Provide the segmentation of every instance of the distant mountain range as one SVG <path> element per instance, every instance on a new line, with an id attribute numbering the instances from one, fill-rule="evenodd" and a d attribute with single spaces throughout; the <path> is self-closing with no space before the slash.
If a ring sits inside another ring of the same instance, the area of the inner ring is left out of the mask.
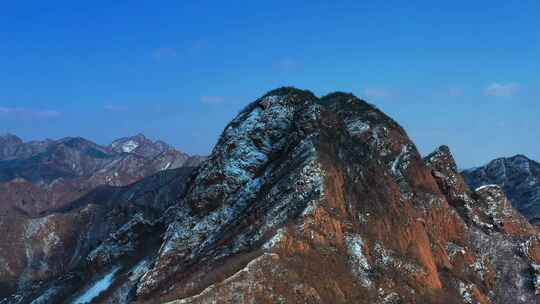
<path id="1" fill-rule="evenodd" d="M 468 185 L 472 188 L 476 188 L 487 185 L 494 184 L 501 186 L 512 203 L 512 205 L 530 220 L 535 225 L 540 226 L 540 163 L 532 160 L 523 155 L 517 155 L 513 157 L 496 159 L 483 166 L 463 171 L 462 173 Z"/>
<path id="2" fill-rule="evenodd" d="M 0 214 L 0 304 L 113 303 L 184 304 L 237 303 L 382 303 L 477 304 L 540 303 L 540 230 L 513 208 L 500 185 L 482 185 L 496 181 L 521 191 L 516 197 L 536 197 L 525 186 L 532 186 L 538 167 L 521 157 L 496 166 L 471 172 L 473 188 L 469 187 L 458 170 L 449 147 L 442 146 L 423 159 L 403 128 L 379 109 L 352 94 L 337 92 L 319 98 L 311 92 L 288 87 L 276 89 L 251 102 L 225 127 L 211 154 L 200 163 L 160 142 L 148 141 L 142 136 L 121 139 L 104 148 L 79 138 L 23 144 L 13 136 L 4 136 L 0 172 L 15 201 L 1 194 L 4 213 Z M 51 195 L 40 204 L 35 201 L 30 186 Z"/>
<path id="3" fill-rule="evenodd" d="M 0 135 L 0 196 L 2 200 L 0 211 L 13 208 L 33 216 L 55 208 L 60 208 L 81 197 L 98 186 L 125 186 L 163 170 L 195 166 L 203 159 L 199 156 L 190 156 L 161 141 L 152 141 L 141 134 L 116 140 L 107 146 L 101 146 L 81 137 L 70 137 L 57 140 L 49 140 L 24 142 L 14 134 Z"/>

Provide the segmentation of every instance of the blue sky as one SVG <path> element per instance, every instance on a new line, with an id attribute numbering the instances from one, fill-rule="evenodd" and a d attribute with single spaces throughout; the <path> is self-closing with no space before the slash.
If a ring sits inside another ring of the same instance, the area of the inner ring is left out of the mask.
<path id="1" fill-rule="evenodd" d="M 309 89 L 319 95 L 339 90 L 353 93 L 375 104 L 403 125 L 424 154 L 441 144 L 449 144 L 462 167 L 480 165 L 493 158 L 521 153 L 540 160 L 540 1 L 534 1 L 409 1 L 322 1 L 176 1 L 120 1 L 5 1 L 0 6 L 0 132 L 13 132 L 26 140 L 70 136 L 81 136 L 105 144 L 115 138 L 141 132 L 151 137 L 162 139 L 189 153 L 207 154 L 225 125 L 244 105 L 273 88 L 288 85 Z"/>

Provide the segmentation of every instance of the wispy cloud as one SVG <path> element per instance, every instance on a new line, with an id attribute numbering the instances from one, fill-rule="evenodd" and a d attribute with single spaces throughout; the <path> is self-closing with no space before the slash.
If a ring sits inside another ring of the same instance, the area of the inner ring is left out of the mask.
<path id="1" fill-rule="evenodd" d="M 163 48 L 158 48 L 153 50 L 152 53 L 152 57 L 157 61 L 174 58 L 176 57 L 178 53 L 176 49 L 168 47 L 161 47 Z"/>
<path id="2" fill-rule="evenodd" d="M 21 107 L 0 107 L 0 116 L 6 116 L 16 118 L 43 118 L 41 119 L 55 118 L 61 116 L 61 112 L 54 110 L 37 110 L 29 109 Z"/>
<path id="3" fill-rule="evenodd" d="M 389 97 L 391 94 L 392 93 L 388 90 L 383 88 L 375 87 L 368 87 L 363 90 L 362 94 L 368 98 L 382 98 Z"/>
<path id="4" fill-rule="evenodd" d="M 485 87 L 484 94 L 488 96 L 499 97 L 509 97 L 514 95 L 519 89 L 519 84 L 515 83 L 509 83 L 503 84 L 494 82 L 494 83 L 489 84 L 486 88 Z"/>
<path id="5" fill-rule="evenodd" d="M 206 105 L 217 105 L 221 104 L 225 102 L 225 98 L 222 96 L 201 96 L 200 101 L 202 103 Z"/>

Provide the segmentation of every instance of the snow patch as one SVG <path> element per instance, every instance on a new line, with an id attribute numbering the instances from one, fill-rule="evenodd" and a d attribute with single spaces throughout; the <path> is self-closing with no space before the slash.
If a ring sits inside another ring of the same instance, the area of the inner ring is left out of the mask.
<path id="1" fill-rule="evenodd" d="M 284 229 L 282 228 L 280 228 L 273 237 L 269 240 L 263 245 L 263 249 L 267 251 L 271 251 L 284 237 Z"/>
<path id="2" fill-rule="evenodd" d="M 395 257 L 394 252 L 383 247 L 382 243 L 376 243 L 374 247 L 374 252 L 377 258 L 376 262 L 381 265 L 387 267 L 391 267 L 396 269 L 400 271 L 404 271 L 411 274 L 421 274 L 425 276 L 426 272 L 421 266 L 412 263 L 400 257 Z"/>
<path id="3" fill-rule="evenodd" d="M 362 212 L 358 212 L 358 220 L 361 224 L 365 224 L 368 223 L 369 219 L 369 218 L 371 214 L 368 212 L 364 214 Z"/>
<path id="4" fill-rule="evenodd" d="M 255 269 L 260 270 L 260 263 L 265 259 L 271 258 L 278 255 L 266 253 L 249 262 L 245 267 L 234 274 L 230 277 L 221 282 L 213 284 L 206 288 L 200 293 L 196 295 L 186 298 L 167 303 L 170 304 L 180 304 L 193 303 L 205 296 L 209 294 L 214 290 L 220 286 L 224 285 L 237 279 L 244 273 L 253 271 Z"/>
<path id="5" fill-rule="evenodd" d="M 367 123 L 363 121 L 359 120 L 355 120 L 351 119 L 351 120 L 346 121 L 346 125 L 347 129 L 351 135 L 358 135 L 362 134 L 366 132 L 370 129 L 370 125 Z"/>
<path id="6" fill-rule="evenodd" d="M 123 143 L 121 147 L 122 151 L 126 153 L 130 153 L 135 150 L 135 149 L 139 147 L 139 144 L 133 140 L 128 140 L 127 142 Z"/>
<path id="7" fill-rule="evenodd" d="M 148 271 L 151 264 L 149 260 L 145 259 L 138 263 L 130 270 L 129 275 L 129 279 L 132 283 L 136 281 L 140 278 Z"/>
<path id="8" fill-rule="evenodd" d="M 462 247 L 458 245 L 451 242 L 448 242 L 447 245 L 447 251 L 449 256 L 451 260 L 458 254 L 465 255 L 466 253 L 465 249 Z"/>
<path id="9" fill-rule="evenodd" d="M 488 269 L 486 263 L 486 256 L 481 256 L 483 257 L 480 257 L 471 265 L 472 269 L 476 271 L 479 275 L 482 280 L 484 280 Z"/>
<path id="10" fill-rule="evenodd" d="M 472 290 L 474 286 L 473 284 L 466 284 L 462 282 L 459 282 L 459 290 L 462 297 L 465 303 L 469 304 L 473 304 L 473 301 Z"/>
<path id="11" fill-rule="evenodd" d="M 71 303 L 76 304 L 82 304 L 91 303 L 94 298 L 98 297 L 101 293 L 105 291 L 110 287 L 113 282 L 114 277 L 120 268 L 118 266 L 114 268 L 107 274 L 102 278 L 96 282 L 88 289 Z"/>
<path id="12" fill-rule="evenodd" d="M 398 294 L 394 292 L 387 293 L 383 288 L 379 288 L 378 290 L 378 294 L 380 301 L 381 304 L 393 304 L 402 303 Z"/>
<path id="13" fill-rule="evenodd" d="M 45 226 L 49 219 L 49 217 L 44 217 L 40 218 L 34 219 L 29 220 L 25 230 L 25 237 L 26 239 L 30 239 L 36 236 L 37 233 Z"/>
<path id="14" fill-rule="evenodd" d="M 402 177 L 403 175 L 402 170 L 406 170 L 408 168 L 410 161 L 410 153 L 412 149 L 411 148 L 409 144 L 405 145 L 403 145 L 400 153 L 392 163 L 390 167 L 391 167 L 391 171 L 394 176 L 398 177 Z"/>
<path id="15" fill-rule="evenodd" d="M 353 235 L 346 235 L 346 243 L 349 256 L 349 260 L 352 267 L 352 271 L 360 281 L 361 285 L 365 287 L 371 287 L 373 284 L 369 277 L 369 274 L 371 270 L 371 267 L 367 258 L 364 252 L 364 243 L 360 235 L 355 234 Z"/>
<path id="16" fill-rule="evenodd" d="M 163 170 L 161 171 L 166 170 L 170 168 L 172 163 L 171 162 L 167 162 L 167 164 L 160 169 Z"/>
<path id="17" fill-rule="evenodd" d="M 485 189 L 492 188 L 499 188 L 500 190 L 500 186 L 495 184 L 487 184 L 489 185 L 484 185 L 479 187 L 475 189 L 475 192 L 481 191 Z"/>

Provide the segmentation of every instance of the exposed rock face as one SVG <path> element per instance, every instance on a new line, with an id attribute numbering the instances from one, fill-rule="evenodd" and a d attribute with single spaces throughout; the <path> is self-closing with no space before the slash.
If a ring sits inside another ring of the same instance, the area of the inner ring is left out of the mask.
<path id="1" fill-rule="evenodd" d="M 530 224 L 520 213 L 513 209 L 501 188 L 495 185 L 490 185 L 471 191 L 466 187 L 462 177 L 458 172 L 447 147 L 443 147 L 426 158 L 426 162 L 433 168 L 433 172 L 443 192 L 448 198 L 449 203 L 455 207 L 469 227 L 470 248 L 477 252 L 477 257 L 469 261 L 470 265 L 481 277 L 485 281 L 488 293 L 493 303 L 537 303 L 538 299 L 531 294 L 531 290 L 537 290 L 536 278 L 538 257 L 527 252 L 536 250 L 536 240 L 538 236 L 538 230 Z M 451 251 L 458 252 L 463 247 L 456 247 Z M 464 189 L 461 193 L 455 189 Z"/>
<path id="2" fill-rule="evenodd" d="M 494 184 L 501 186 L 515 208 L 523 214 L 535 225 L 540 225 L 540 164 L 522 155 L 518 155 L 510 158 L 502 158 L 494 160 L 485 166 L 468 170 L 462 172 L 468 185 L 472 188 L 476 188 L 487 185 Z"/>
<path id="3" fill-rule="evenodd" d="M 518 252 L 522 243 L 537 232 L 511 208 L 503 195 L 484 196 L 470 192 L 458 172 L 448 149 L 442 148 L 424 162 L 400 126 L 372 106 L 348 94 L 334 94 L 318 99 L 307 92 L 284 88 L 270 93 L 249 106 L 227 127 L 208 161 L 199 170 L 185 197 L 176 208 L 177 216 L 172 218 L 155 264 L 143 277 L 137 289 L 138 301 L 154 303 L 180 298 L 177 303 L 249 302 L 380 303 L 506 303 L 508 299 L 530 303 L 535 302 L 532 274 L 532 261 Z M 485 264 L 498 256 L 481 240 L 500 241 L 491 239 L 491 233 L 498 233 L 503 240 L 507 255 L 491 268 Z M 523 282 L 519 289 L 500 278 L 506 262 L 521 270 L 515 274 Z"/>
<path id="4" fill-rule="evenodd" d="M 0 303 L 28 303 L 38 298 L 44 301 L 35 303 L 61 303 L 67 299 L 73 300 L 79 289 L 89 282 L 93 282 L 111 267 L 118 267 L 116 282 L 121 278 L 127 282 L 136 282 L 141 276 L 141 267 L 147 267 L 145 257 L 154 255 L 160 245 L 160 236 L 163 232 L 164 228 L 159 219 L 168 207 L 182 196 L 185 190 L 186 181 L 192 172 L 192 168 L 180 168 L 161 172 L 127 187 L 116 187 L 106 186 L 98 188 L 66 207 L 52 211 L 41 217 L 32 218 L 20 213 L 13 213 L 0 219 L 0 299 L 16 290 L 15 294 Z M 118 303 L 124 303 L 128 293 L 117 290 Z M 137 270 L 137 275 L 133 274 L 133 269 Z"/>
<path id="5" fill-rule="evenodd" d="M 442 147 L 424 160 L 399 125 L 376 108 L 350 94 L 338 93 L 318 98 L 309 92 L 290 88 L 282 88 L 271 92 L 246 107 L 225 129 L 210 157 L 186 179 L 179 179 L 169 186 L 183 188 L 169 208 L 159 217 L 131 214 L 121 227 L 98 245 L 92 247 L 75 269 L 19 291 L 20 304 L 38 296 L 45 303 L 60 299 L 59 294 L 72 294 L 68 301 L 83 298 L 105 303 L 349 303 L 536 303 L 540 269 L 540 237 L 536 228 L 513 209 L 499 187 L 487 187 L 471 191 L 465 184 L 447 147 Z M 91 298 L 96 285 L 105 286 L 105 291 Z M 142 250 L 143 244 L 148 244 L 149 250 Z M 162 238 L 154 237 L 162 230 Z"/>
<path id="6" fill-rule="evenodd" d="M 0 135 L 0 159 L 3 159 L 8 158 L 16 153 L 16 147 L 23 144 L 22 140 L 16 136 L 11 134 L 3 134 L 5 135 Z"/>
<path id="7" fill-rule="evenodd" d="M 12 134 L 5 134 L 0 136 L 0 161 L 5 160 L 19 158 L 25 158 L 43 151 L 54 141 L 51 140 L 37 141 L 33 141 L 25 143 L 19 138 Z"/>
<path id="8" fill-rule="evenodd" d="M 25 143 L 11 134 L 0 137 L 0 181 L 0 288 L 0 298 L 18 287 L 24 295 L 31 298 L 36 282 L 48 280 L 78 269 L 89 252 L 128 222 L 132 221 L 134 216 L 141 217 L 151 224 L 184 191 L 182 185 L 194 167 L 201 161 L 202 157 L 190 157 L 161 142 L 153 142 L 141 135 L 116 141 L 136 141 L 139 148 L 129 152 L 116 152 L 112 147 L 104 147 L 80 138 L 66 138 L 62 140 Z M 153 223 L 150 227 L 162 227 Z M 56 286 L 54 290 L 64 290 Z"/>
<path id="9" fill-rule="evenodd" d="M 127 137 L 115 140 L 110 146 L 112 150 L 118 153 L 133 153 L 141 156 L 148 157 L 155 157 L 163 153 L 173 149 L 169 145 L 162 141 L 152 141 L 148 139 L 142 134 L 138 134 L 132 137 Z"/>

